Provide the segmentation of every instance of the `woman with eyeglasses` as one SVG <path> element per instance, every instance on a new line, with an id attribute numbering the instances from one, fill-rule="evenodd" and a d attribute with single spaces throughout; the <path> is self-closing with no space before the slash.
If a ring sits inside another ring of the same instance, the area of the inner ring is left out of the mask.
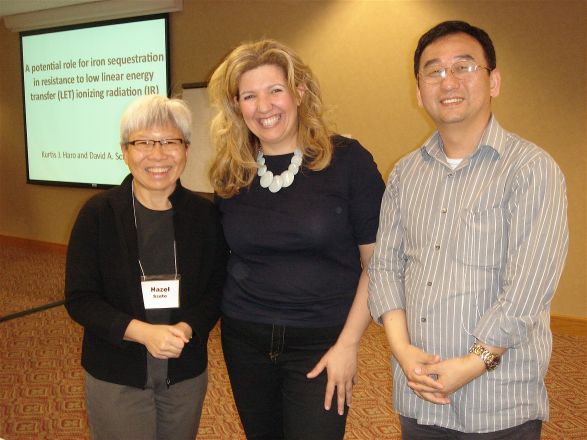
<path id="1" fill-rule="evenodd" d="M 71 317 L 84 327 L 81 365 L 85 368 L 86 404 L 92 438 L 109 440 L 124 439 L 193 440 L 196 436 L 207 386 L 207 335 L 217 321 L 227 256 L 227 251 L 216 210 L 211 202 L 182 187 L 179 178 L 185 166 L 189 149 L 191 114 L 185 103 L 179 100 L 153 95 L 134 100 L 122 116 L 120 134 L 122 154 L 130 173 L 120 185 L 92 197 L 81 210 L 72 231 L 67 253 L 65 292 L 67 309 Z"/>
<path id="2" fill-rule="evenodd" d="M 384 184 L 370 153 L 356 141 L 332 133 L 322 115 L 323 105 L 319 86 L 311 71 L 289 47 L 270 39 L 241 45 L 232 51 L 215 71 L 209 84 L 211 100 L 219 111 L 212 124 L 212 136 L 218 151 L 211 173 L 227 241 L 231 250 L 222 304 L 222 344 L 236 405 L 248 439 L 342 440 L 356 374 L 357 355 L 360 338 L 370 321 L 367 303 L 367 265 L 373 251 Z"/>

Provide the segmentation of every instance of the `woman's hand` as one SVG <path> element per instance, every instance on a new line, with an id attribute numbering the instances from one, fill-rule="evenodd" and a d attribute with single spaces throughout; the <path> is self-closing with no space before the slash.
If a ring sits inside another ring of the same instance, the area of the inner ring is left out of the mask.
<path id="1" fill-rule="evenodd" d="M 151 325 L 144 338 L 144 344 L 151 355 L 156 358 L 161 359 L 177 358 L 180 356 L 184 346 L 189 340 L 185 336 L 183 332 L 174 326 L 164 325 Z"/>
<path id="2" fill-rule="evenodd" d="M 352 401 L 352 390 L 357 381 L 357 358 L 360 339 L 371 321 L 368 305 L 368 278 L 367 269 L 375 244 L 371 243 L 359 246 L 362 269 L 353 303 L 344 326 L 336 342 L 322 357 L 316 365 L 306 376 L 310 379 L 315 378 L 326 369 L 327 373 L 327 384 L 324 403 L 324 409 L 330 410 L 335 390 L 337 394 L 337 409 L 339 415 L 344 415 L 344 405 L 350 406 Z"/>
<path id="3" fill-rule="evenodd" d="M 326 369 L 328 378 L 325 395 L 324 406 L 325 410 L 330 410 L 335 390 L 337 394 L 338 415 L 343 415 L 345 402 L 350 407 L 352 400 L 352 389 L 357 380 L 357 356 L 358 346 L 353 344 L 344 345 L 336 342 L 324 355 L 316 365 L 306 376 L 310 379 L 315 378 Z"/>
<path id="4" fill-rule="evenodd" d="M 144 345 L 152 356 L 158 359 L 163 359 L 176 358 L 180 356 L 184 346 L 189 340 L 184 332 L 176 326 L 166 325 L 155 325 L 143 322 L 135 319 L 131 321 L 125 333 L 124 339 L 140 343 Z"/>

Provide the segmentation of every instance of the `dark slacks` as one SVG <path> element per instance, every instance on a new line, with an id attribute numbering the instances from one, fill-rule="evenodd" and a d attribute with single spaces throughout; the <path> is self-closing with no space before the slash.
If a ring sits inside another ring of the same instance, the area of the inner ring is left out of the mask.
<path id="1" fill-rule="evenodd" d="M 488 433 L 465 433 L 432 425 L 419 425 L 415 419 L 400 416 L 400 421 L 403 440 L 540 440 L 542 420 L 532 420 L 518 426 L 506 429 Z"/>
<path id="2" fill-rule="evenodd" d="M 315 379 L 307 379 L 306 375 L 335 342 L 341 330 L 342 326 L 323 328 L 300 328 L 252 323 L 223 316 L 221 327 L 222 346 L 236 405 L 248 440 L 343 440 L 348 409 L 343 416 L 337 414 L 336 393 L 330 411 L 324 410 L 324 398 L 327 380 L 326 370 Z"/>

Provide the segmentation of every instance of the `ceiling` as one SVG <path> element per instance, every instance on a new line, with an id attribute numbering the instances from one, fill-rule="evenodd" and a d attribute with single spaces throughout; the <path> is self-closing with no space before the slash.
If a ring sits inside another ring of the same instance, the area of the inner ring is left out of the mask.
<path id="1" fill-rule="evenodd" d="M 0 0 L 0 16 L 6 28 L 14 32 L 28 31 L 100 21 L 118 19 L 137 16 L 182 11 L 183 0 Z"/>
<path id="2" fill-rule="evenodd" d="M 101 0 L 0 0 L 0 17 L 36 11 L 84 3 L 89 3 L 103 1 Z"/>

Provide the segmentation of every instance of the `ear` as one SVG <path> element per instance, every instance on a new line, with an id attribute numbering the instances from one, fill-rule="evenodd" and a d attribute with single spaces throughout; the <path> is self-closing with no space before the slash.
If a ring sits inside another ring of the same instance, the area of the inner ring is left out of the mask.
<path id="1" fill-rule="evenodd" d="M 494 70 L 490 72 L 489 81 L 490 79 L 490 96 L 494 98 L 498 96 L 500 92 L 501 80 L 501 76 L 500 72 L 496 67 Z"/>
<path id="2" fill-rule="evenodd" d="M 416 88 L 416 94 L 419 107 L 423 107 L 422 99 L 420 90 L 419 85 L 419 84 L 417 81 Z"/>
<path id="3" fill-rule="evenodd" d="M 306 89 L 305 85 L 298 85 L 297 88 L 298 95 L 296 98 L 296 102 L 298 106 L 300 105 Z"/>
<path id="4" fill-rule="evenodd" d="M 123 158 L 124 161 L 127 166 L 128 166 L 128 157 L 127 159 L 128 151 L 128 145 L 126 144 L 121 143 L 120 145 Z"/>

